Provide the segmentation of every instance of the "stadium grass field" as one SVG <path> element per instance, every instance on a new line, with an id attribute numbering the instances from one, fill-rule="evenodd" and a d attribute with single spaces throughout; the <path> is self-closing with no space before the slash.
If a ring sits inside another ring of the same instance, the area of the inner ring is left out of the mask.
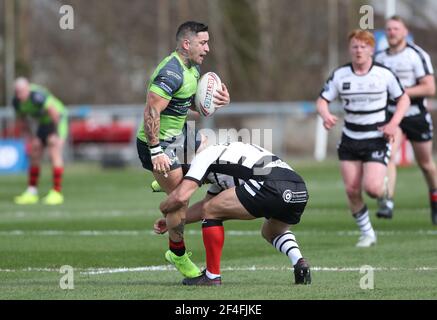
<path id="1" fill-rule="evenodd" d="M 294 229 L 302 251 L 311 264 L 313 284 L 309 286 L 292 286 L 293 278 L 288 259 L 263 240 L 259 232 L 262 220 L 225 222 L 226 237 L 222 261 L 223 286 L 211 288 L 181 286 L 182 276 L 163 259 L 167 246 L 167 236 L 152 234 L 152 223 L 160 215 L 157 208 L 165 194 L 150 191 L 151 175 L 138 168 L 118 170 L 103 170 L 97 165 L 69 165 L 66 170 L 64 188 L 66 203 L 60 206 L 48 207 L 41 204 L 30 206 L 15 206 L 12 201 L 13 197 L 23 191 L 27 176 L 0 176 L 0 299 L 215 299 L 239 300 L 264 299 L 287 300 L 322 299 L 437 299 L 437 228 L 431 225 L 426 187 L 420 171 L 417 167 L 399 169 L 395 215 L 392 221 L 378 220 L 374 217 L 376 202 L 368 199 L 372 222 L 378 233 L 378 245 L 367 249 L 358 249 L 354 247 L 359 235 L 356 226 L 347 209 L 346 200 L 337 162 L 313 163 L 304 161 L 290 162 L 305 179 L 310 193 L 310 200 L 301 222 Z M 194 262 L 203 267 L 205 256 L 199 223 L 186 227 L 186 244 Z M 59 283 L 62 276 L 58 268 L 64 265 L 71 265 L 74 271 L 74 290 L 61 290 Z M 360 289 L 360 268 L 363 264 L 374 267 L 374 290 Z M 44 166 L 41 181 L 40 192 L 45 193 L 51 185 L 50 168 Z M 200 199 L 206 189 L 201 189 L 196 195 L 194 200 Z"/>

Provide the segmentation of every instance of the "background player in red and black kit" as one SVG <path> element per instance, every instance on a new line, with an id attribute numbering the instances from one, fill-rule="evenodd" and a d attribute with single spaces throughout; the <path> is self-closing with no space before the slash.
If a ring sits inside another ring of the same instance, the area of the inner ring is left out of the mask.
<path id="1" fill-rule="evenodd" d="M 68 134 L 68 119 L 67 110 L 62 102 L 53 95 L 45 88 L 31 83 L 25 78 L 20 77 L 15 82 L 15 94 L 13 100 L 13 104 L 18 124 L 22 131 L 24 137 L 28 139 L 31 145 L 28 187 L 23 193 L 14 199 L 15 203 L 21 205 L 27 205 L 39 203 L 38 184 L 40 172 L 40 167 L 43 156 L 43 152 L 47 147 L 53 169 L 53 187 L 43 199 L 43 204 L 54 205 L 58 205 L 64 203 L 64 197 L 61 191 L 63 171 L 64 171 L 63 148 L 65 142 Z"/>

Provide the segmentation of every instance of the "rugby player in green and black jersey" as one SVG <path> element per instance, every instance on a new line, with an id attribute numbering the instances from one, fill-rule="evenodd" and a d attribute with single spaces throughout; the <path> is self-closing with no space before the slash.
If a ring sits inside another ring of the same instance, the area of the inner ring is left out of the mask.
<path id="1" fill-rule="evenodd" d="M 188 21 L 179 26 L 176 35 L 177 46 L 175 51 L 162 60 L 151 76 L 148 88 L 143 122 L 140 126 L 137 136 L 137 147 L 139 156 L 144 168 L 151 171 L 159 184 L 168 195 L 182 181 L 183 175 L 181 164 L 184 160 L 185 153 L 189 147 L 199 148 L 199 140 L 196 146 L 187 146 L 187 133 L 186 120 L 189 108 L 194 110 L 193 103 L 198 81 L 200 77 L 199 68 L 209 51 L 209 35 L 207 26 L 199 22 Z M 166 260 L 175 265 L 187 277 L 197 277 L 201 272 L 191 261 L 186 251 L 183 236 L 186 207 L 167 215 L 166 220 L 169 231 L 169 250 L 165 253 Z M 219 108 L 230 103 L 230 98 L 226 86 L 222 83 L 222 90 L 218 90 L 213 99 Z"/>
<path id="2" fill-rule="evenodd" d="M 68 120 L 67 110 L 62 102 L 58 99 L 45 88 L 31 83 L 25 78 L 20 77 L 15 82 L 15 93 L 13 101 L 17 122 L 21 129 L 23 134 L 27 136 L 31 145 L 28 187 L 21 195 L 17 196 L 14 200 L 16 204 L 27 205 L 38 203 L 39 198 L 37 189 L 40 171 L 40 166 L 43 154 L 43 149 L 47 146 L 53 169 L 53 187 L 43 199 L 43 204 L 54 205 L 63 204 L 64 198 L 61 192 L 62 178 L 64 167 L 62 152 L 63 148 L 68 132 Z"/>

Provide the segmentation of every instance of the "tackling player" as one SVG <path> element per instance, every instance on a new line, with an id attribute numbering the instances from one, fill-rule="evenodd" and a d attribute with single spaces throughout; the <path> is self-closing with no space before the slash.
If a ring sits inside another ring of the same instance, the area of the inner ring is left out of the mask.
<path id="1" fill-rule="evenodd" d="M 266 219 L 261 230 L 263 237 L 279 251 L 287 255 L 294 267 L 295 284 L 311 284 L 310 268 L 306 260 L 302 256 L 294 234 L 289 231 L 290 226 L 299 223 L 308 200 L 308 193 L 303 179 L 287 164 L 270 152 L 256 145 L 239 142 L 233 142 L 228 144 L 221 144 L 209 147 L 197 154 L 182 182 L 161 204 L 160 208 L 163 214 L 167 215 L 187 207 L 190 198 L 199 187 L 205 182 L 212 183 L 205 198 L 189 208 L 186 214 L 186 222 L 190 223 L 202 220 L 202 230 L 203 240 L 206 252 L 206 269 L 199 277 L 183 279 L 183 285 L 221 285 L 220 263 L 224 239 L 224 232 L 223 221 L 228 219 L 251 220 L 262 217 Z M 155 233 L 162 233 L 166 231 L 165 219 L 158 219 L 154 226 Z"/>
<path id="2" fill-rule="evenodd" d="M 187 129 L 185 125 L 188 110 L 193 107 L 193 102 L 199 78 L 199 68 L 209 51 L 209 35 L 207 26 L 199 22 L 188 21 L 179 26 L 176 35 L 176 51 L 162 60 L 151 76 L 149 84 L 143 122 L 140 126 L 137 136 L 137 148 L 140 159 L 144 168 L 153 172 L 155 179 L 168 195 L 181 181 L 183 176 L 181 165 L 184 161 L 183 157 L 186 152 Z M 200 271 L 190 260 L 188 255 L 185 251 L 185 245 L 183 241 L 183 234 L 185 219 L 185 208 L 167 214 L 167 224 L 169 228 L 169 248 L 165 256 L 167 260 L 179 266 L 187 277 L 199 275 Z M 228 90 L 224 84 L 214 97 L 215 102 L 219 108 L 226 105 L 230 102 Z"/>
<path id="3" fill-rule="evenodd" d="M 30 84 L 26 78 L 18 78 L 15 82 L 15 95 L 13 99 L 13 104 L 17 119 L 17 123 L 26 137 L 30 139 L 31 146 L 28 185 L 27 189 L 20 195 L 14 198 L 15 204 L 25 205 L 38 203 L 39 199 L 38 192 L 38 184 L 40 172 L 40 167 L 44 149 L 47 146 L 52 165 L 53 179 L 53 187 L 43 199 L 43 204 L 54 205 L 62 204 L 64 200 L 62 193 L 62 177 L 64 169 L 63 154 L 63 146 L 68 133 L 68 120 L 67 111 L 62 102 L 55 97 L 46 89 L 40 86 L 34 84 Z"/>

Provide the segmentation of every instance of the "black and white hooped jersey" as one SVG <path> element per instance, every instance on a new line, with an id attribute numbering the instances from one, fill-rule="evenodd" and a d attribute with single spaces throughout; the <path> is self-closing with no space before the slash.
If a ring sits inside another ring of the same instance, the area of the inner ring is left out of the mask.
<path id="1" fill-rule="evenodd" d="M 401 84 L 392 71 L 386 67 L 374 62 L 366 75 L 358 75 L 354 73 L 352 64 L 345 65 L 335 70 L 325 84 L 320 94 L 321 98 L 329 102 L 333 101 L 338 97 L 341 99 L 343 107 L 346 113 L 343 131 L 348 137 L 359 140 L 383 137 L 383 133 L 377 129 L 386 123 L 386 114 L 388 97 L 393 100 L 397 100 L 404 92 Z"/>
<path id="2" fill-rule="evenodd" d="M 224 190 L 232 187 L 241 185 L 248 182 L 258 188 L 262 185 L 263 181 L 272 180 L 289 180 L 297 182 L 303 182 L 290 166 L 273 154 L 260 146 L 239 142 L 230 142 L 232 143 L 214 145 L 207 148 L 195 156 L 184 179 L 188 179 L 196 182 L 200 187 L 207 178 L 213 184 L 208 191 L 212 194 L 216 194 Z"/>
<path id="3" fill-rule="evenodd" d="M 432 64 L 429 55 L 422 49 L 416 45 L 412 44 L 407 44 L 407 46 L 400 52 L 394 54 L 390 54 L 388 49 L 376 53 L 374 58 L 376 62 L 380 63 L 391 69 L 399 79 L 401 83 L 405 88 L 414 86 L 418 84 L 418 80 L 427 75 L 431 75 L 434 73 Z M 426 111 L 426 99 L 423 97 L 417 97 L 415 98 L 411 98 L 411 104 L 405 116 L 411 116 L 419 114 Z M 395 103 L 391 101 L 389 103 L 389 112 L 395 112 Z"/>

